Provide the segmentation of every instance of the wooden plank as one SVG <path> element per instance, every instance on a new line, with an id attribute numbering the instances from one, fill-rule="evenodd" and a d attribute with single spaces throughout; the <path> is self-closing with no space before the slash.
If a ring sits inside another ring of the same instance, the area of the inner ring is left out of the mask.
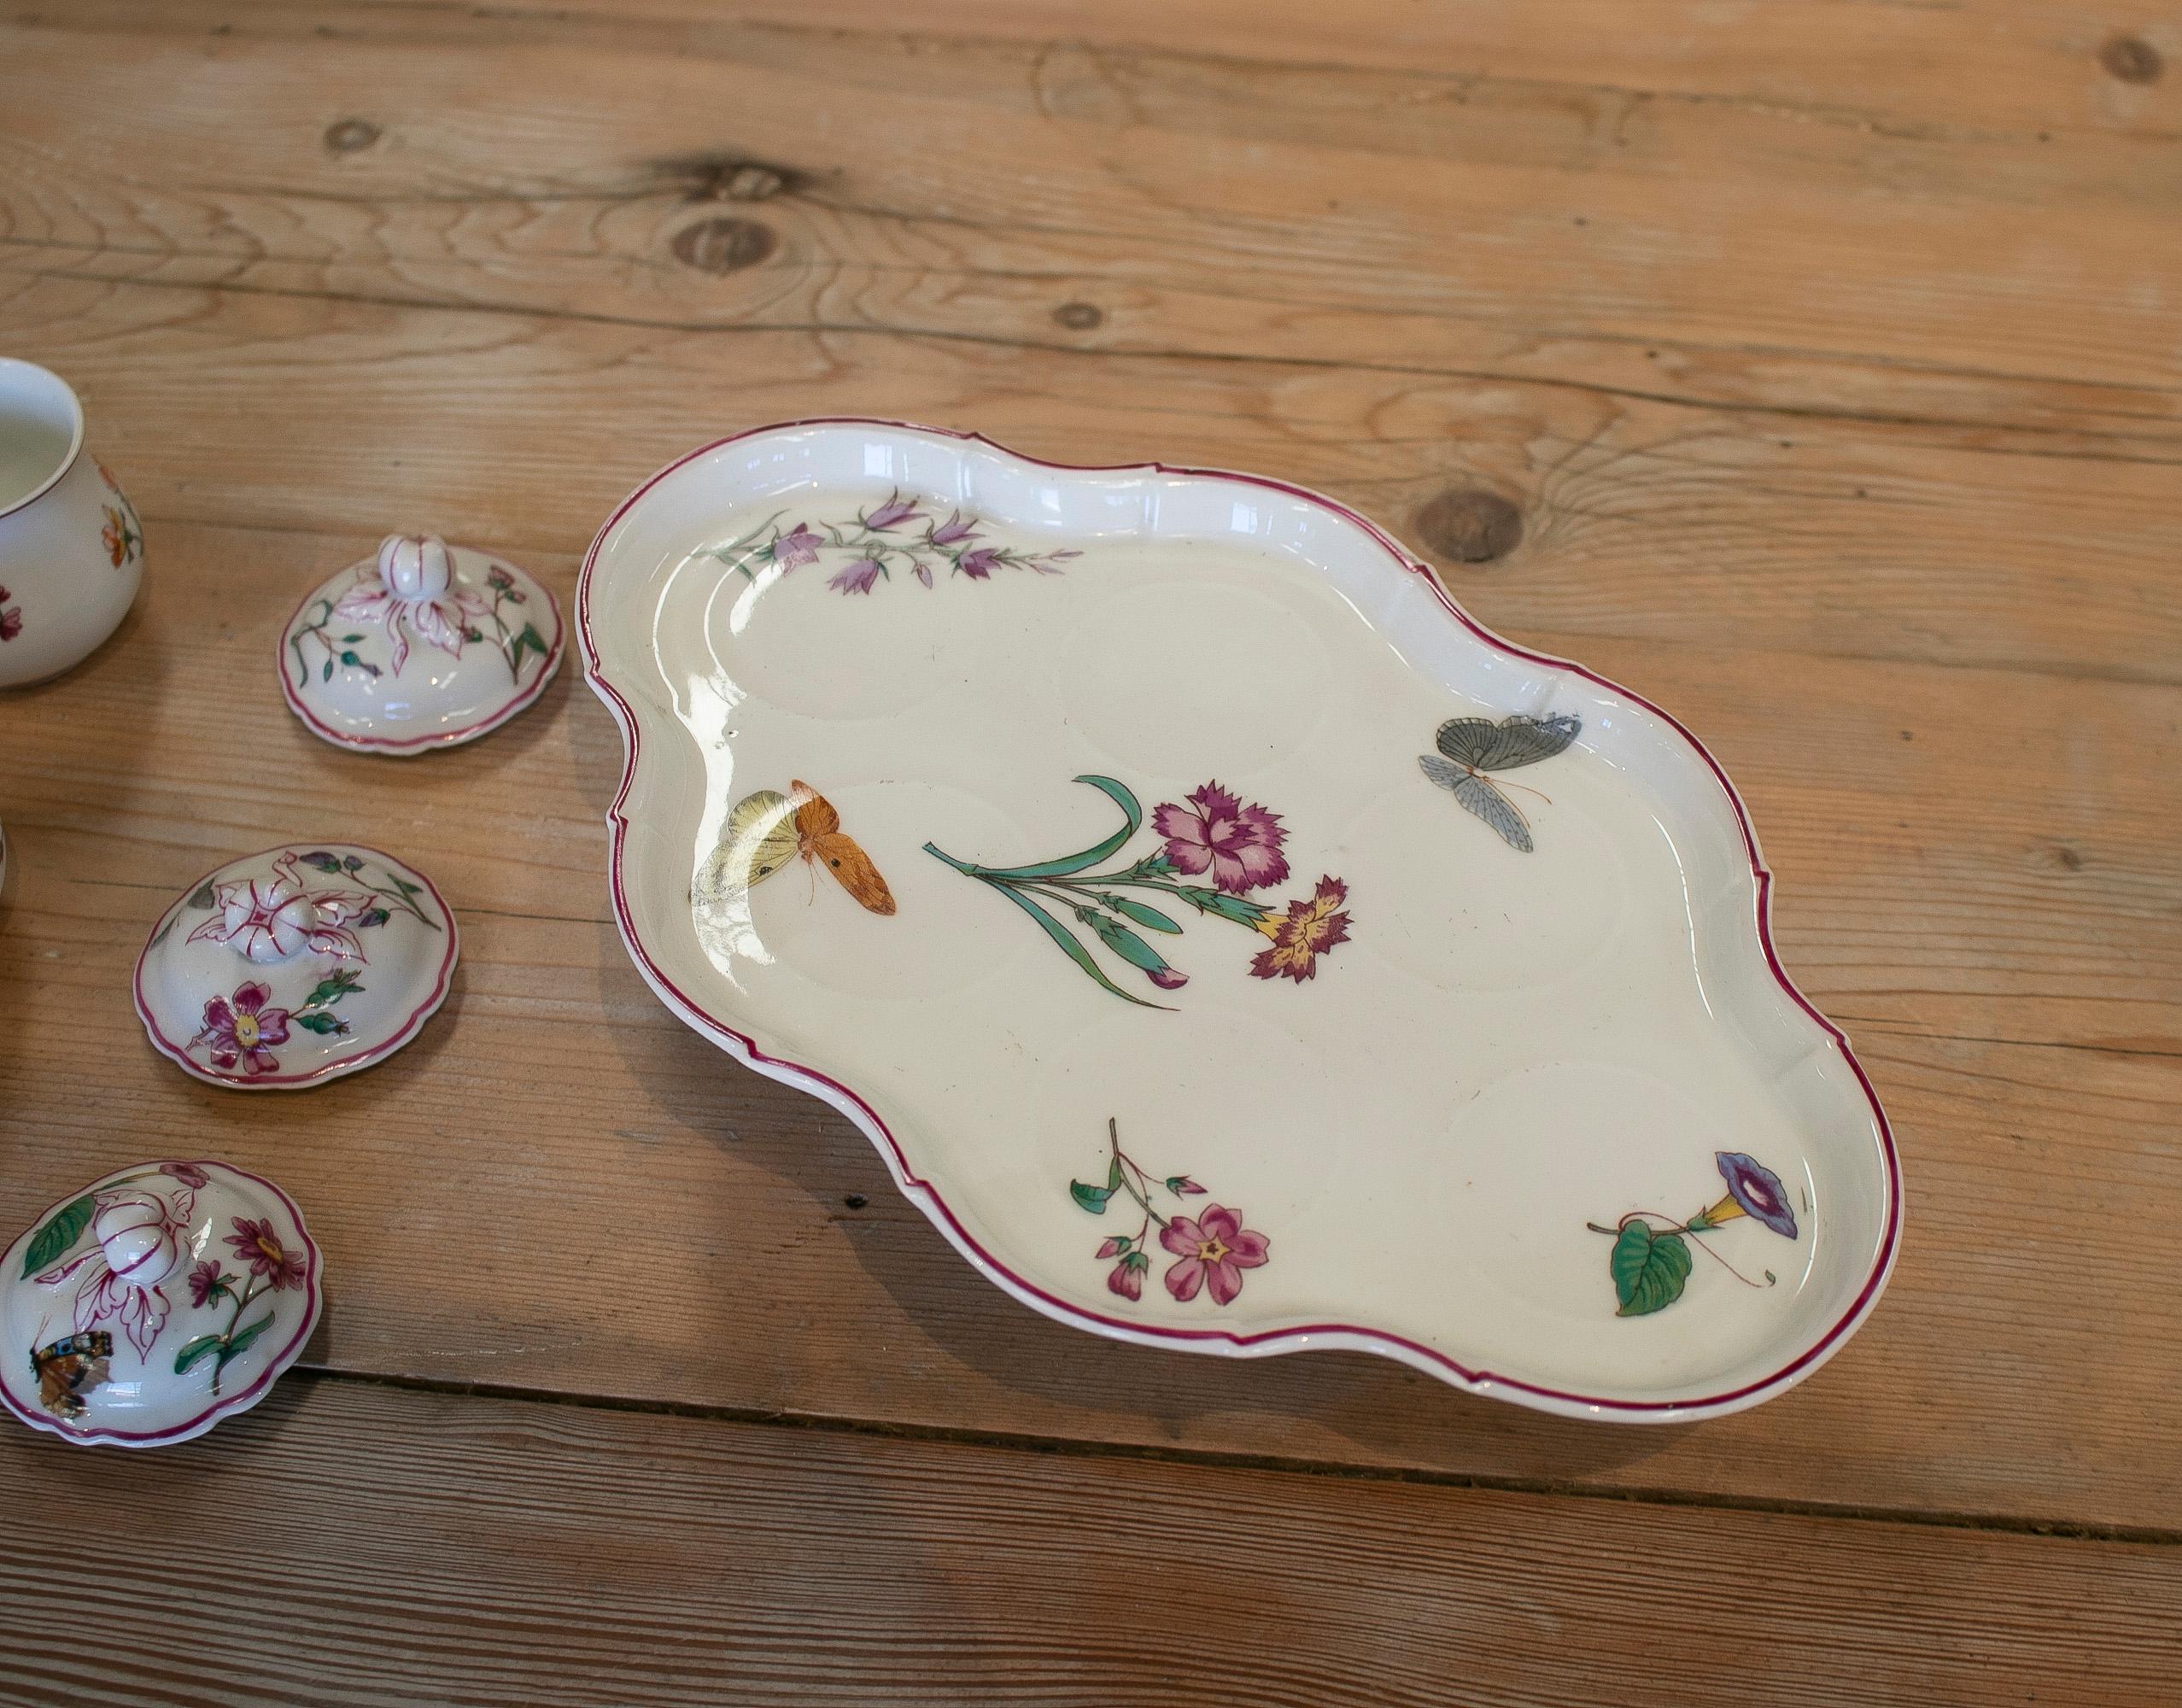
<path id="1" fill-rule="evenodd" d="M 665 1015 L 627 962 L 604 910 L 602 812 L 619 774 L 619 742 L 604 711 L 572 681 L 493 740 L 412 766 L 325 749 L 280 709 L 271 664 L 291 588 L 367 549 L 370 539 L 205 527 L 152 512 L 147 593 L 123 638 L 63 682 L 10 699 L 0 786 L 17 857 L 0 943 L 0 1219 L 13 1225 L 78 1179 L 158 1147 L 224 1155 L 276 1174 L 303 1201 L 342 1279 L 314 1358 L 344 1370 L 1006 1435 L 1102 1439 L 1277 1459 L 2062 1523 L 2182 1528 L 2170 1375 L 2182 1353 L 2173 1120 L 2182 1100 L 2182 992 L 2170 787 L 2179 758 L 2172 690 L 2134 685 L 1543 636 L 1656 692 L 1721 742 L 1779 869 L 1782 951 L 1820 1002 L 1851 1015 L 1907 1155 L 1912 1220 L 1901 1270 L 1881 1311 L 1841 1360 L 1779 1403 L 1696 1430 L 1629 1433 L 1529 1417 L 1366 1358 L 1301 1357 L 1240 1366 L 1103 1343 L 1027 1313 L 980 1283 L 892 1190 L 864 1141 L 823 1106 L 736 1068 Z M 245 1098 L 188 1082 L 136 1037 L 126 977 L 143 932 L 165 899 L 220 858 L 290 834 L 366 834 L 427 866 L 464 918 L 465 960 L 446 1015 L 387 1066 L 299 1099 Z M 551 491 L 534 477 L 481 492 L 477 542 L 509 547 L 528 525 L 514 494 Z M 535 560 L 566 596 L 572 559 Z M 113 1045 L 87 1085 L 85 1037 Z"/>
<path id="2" fill-rule="evenodd" d="M 1996 453 L 1917 426 L 1808 421 L 1791 437 L 1754 430 L 1746 417 L 1542 385 L 1479 385 L 1371 371 L 1113 355 L 1086 360 L 968 342 L 755 330 L 698 332 L 506 312 L 471 312 L 42 276 L 0 248 L 0 322 L 84 389 L 98 442 L 143 507 L 190 520 L 377 532 L 399 518 L 451 517 L 531 552 L 577 550 L 620 496 L 657 465 L 724 430 L 769 419 L 847 411 L 973 425 L 1025 451 L 1074 461 L 1147 459 L 1254 469 L 1327 490 L 1406 531 L 1442 493 L 1503 492 L 1521 506 L 1525 542 L 1492 564 L 1450 568 L 1455 591 L 1494 624 L 1569 637 L 1649 638 L 2150 681 L 2182 681 L 2182 609 L 2166 594 L 2181 531 L 2167 468 L 2113 459 Z"/>
<path id="3" fill-rule="evenodd" d="M 154 1454 L 84 1452 L 11 1428 L 0 1441 L 0 1495 L 13 1511 L 77 1515 L 97 1547 L 0 1553 L 0 1648 L 11 1699 L 135 1705 L 524 1704 L 1253 1702 L 1278 1707 L 1633 1704 L 1893 1704 L 2150 1705 L 2173 1686 L 2182 1547 L 1278 1474 L 1103 1456 L 1074 1457 L 409 1392 L 291 1378 L 260 1408 L 200 1442 Z"/>
<path id="4" fill-rule="evenodd" d="M 1500 75 L 1467 50 L 1397 69 L 1284 68 L 1153 44 L 1093 48 L 883 29 L 851 36 L 819 21 L 673 23 L 577 13 L 391 6 L 346 9 L 337 26 L 316 6 L 178 0 L 148 35 L 141 8 L 91 3 L 9 32 L 23 91 L 0 119 L 0 231 L 45 266 L 71 272 L 600 315 L 650 325 L 877 327 L 1057 348 L 1364 364 L 1413 374 L 1524 378 L 1776 414 L 1927 420 L 1974 436 L 2027 434 L 2049 448 L 2174 459 L 2182 383 L 2165 319 L 2182 264 L 2161 234 L 2178 188 L 2176 155 L 2115 121 L 2015 132 L 1702 91 Z M 687 249 L 696 227 L 729 218 L 752 243 Z M 753 158 L 781 169 L 769 190 L 737 181 L 732 166 Z M 2086 54 L 2079 70 L 2138 101 L 2167 95 L 2122 88 Z M 225 102 L 254 114 L 247 127 L 208 120 Z"/>

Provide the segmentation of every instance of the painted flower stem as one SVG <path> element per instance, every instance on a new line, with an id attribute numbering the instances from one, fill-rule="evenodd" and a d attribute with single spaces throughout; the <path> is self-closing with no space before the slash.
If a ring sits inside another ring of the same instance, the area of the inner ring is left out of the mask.
<path id="1" fill-rule="evenodd" d="M 225 1330 L 220 1335 L 214 1360 L 210 1391 L 216 1396 L 219 1392 L 220 1377 L 242 1316 L 248 1304 L 265 1290 L 260 1278 L 253 1277 L 237 1295 L 231 1288 L 227 1289 L 234 1301 L 234 1309 Z"/>
<path id="2" fill-rule="evenodd" d="M 1151 1183 L 1150 1179 L 1138 1163 L 1120 1148 L 1118 1138 L 1118 1120 L 1109 1117 L 1109 1146 L 1112 1158 L 1121 1165 L 1123 1171 L 1120 1183 L 1126 1193 L 1144 1211 L 1144 1220 L 1141 1225 L 1136 1239 L 1140 1246 L 1151 1224 L 1156 1223 L 1163 1231 L 1168 1225 L 1168 1219 L 1160 1214 L 1150 1203 L 1148 1194 Z"/>
<path id="3" fill-rule="evenodd" d="M 1123 815 L 1121 827 L 1079 852 L 999 869 L 959 859 L 927 841 L 924 851 L 999 892 L 1029 915 L 1083 974 L 1109 992 L 1139 1007 L 1168 1008 L 1118 986 L 1092 952 L 1099 946 L 1164 992 L 1182 989 L 1190 977 L 1166 959 L 1167 940 L 1184 934 L 1184 921 L 1120 891 L 1137 891 L 1248 928 L 1272 941 L 1250 960 L 1250 976 L 1303 982 L 1315 975 L 1318 959 L 1348 938 L 1347 886 L 1331 876 L 1320 878 L 1314 894 L 1279 907 L 1249 895 L 1285 880 L 1290 870 L 1282 848 L 1288 834 L 1276 815 L 1210 781 L 1180 803 L 1161 803 L 1153 817 L 1163 845 L 1126 865 L 1094 870 L 1119 855 L 1145 823 L 1138 796 L 1115 778 L 1085 774 L 1073 780 L 1100 790 Z M 963 525 L 953 518 L 936 535 L 953 535 Z M 1071 916 L 1083 936 L 1063 921 Z"/>
<path id="4" fill-rule="evenodd" d="M 1624 1214 L 1612 1228 L 1587 1221 L 1587 1230 L 1616 1238 L 1630 1223 L 1640 1220 L 1661 1225 L 1657 1231 L 1691 1237 L 1697 1249 L 1708 1255 L 1746 1286 L 1760 1288 L 1775 1284 L 1770 1279 L 1762 1284 L 1751 1279 L 1698 1236 L 1715 1230 L 1717 1225 L 1700 1215 L 1688 1223 L 1680 1222 L 1664 1213 L 1650 1210 L 1638 1210 Z"/>

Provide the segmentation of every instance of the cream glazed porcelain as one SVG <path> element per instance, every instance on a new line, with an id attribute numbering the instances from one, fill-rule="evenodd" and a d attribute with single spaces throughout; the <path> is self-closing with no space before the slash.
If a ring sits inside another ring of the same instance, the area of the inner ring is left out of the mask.
<path id="1" fill-rule="evenodd" d="M 612 902 L 632 957 L 670 1009 L 740 1060 L 830 1101 L 874 1140 L 904 1190 L 979 1269 L 1026 1304 L 1125 1340 L 1240 1355 L 1333 1346 L 1383 1353 L 1465 1388 L 1573 1416 L 1663 1422 L 1730 1412 L 1778 1393 L 1829 1357 L 1873 1307 L 1895 1256 L 1902 1212 L 1898 1162 L 1883 1114 L 1843 1038 L 1793 990 L 1770 946 L 1768 879 L 1740 800 L 1703 746 L 1664 712 L 1590 672 L 1489 635 L 1385 532 L 1334 502 L 1275 481 L 1203 471 L 1051 466 L 962 435 L 839 419 L 763 428 L 700 449 L 646 482 L 601 530 L 578 586 L 578 629 L 591 681 L 623 727 L 628 768 L 611 813 Z"/>
<path id="2" fill-rule="evenodd" d="M 302 1351 L 321 1309 L 321 1260 L 294 1202 L 270 1180 L 214 1161 L 160 1161 L 120 1168 L 49 1208 L 0 1255 L 0 1333 L 9 1353 L 0 1363 L 0 1401 L 26 1424 L 79 1443 L 149 1447 L 188 1440 L 259 1401 Z"/>
<path id="3" fill-rule="evenodd" d="M 294 843 L 232 862 L 209 874 L 163 912 L 138 959 L 134 984 L 136 1007 L 153 1045 L 192 1075 L 214 1084 L 252 1091 L 307 1087 L 371 1066 L 409 1041 L 446 998 L 459 952 L 458 927 L 442 898 L 424 874 L 379 851 L 355 845 Z"/>
<path id="4" fill-rule="evenodd" d="M 104 465 L 85 450 L 85 414 L 73 390 L 58 377 L 28 362 L 0 357 L 0 688 L 25 685 L 56 675 L 84 659 L 109 636 L 126 615 L 139 588 L 143 535 L 135 511 Z"/>
<path id="5" fill-rule="evenodd" d="M 528 572 L 506 560 L 426 535 L 395 535 L 384 539 L 375 558 L 354 564 L 311 590 L 284 629 L 278 664 L 287 705 L 314 733 L 333 744 L 383 754 L 407 755 L 461 745 L 496 729 L 537 699 L 560 665 L 564 637 L 559 610 L 549 590 Z"/>

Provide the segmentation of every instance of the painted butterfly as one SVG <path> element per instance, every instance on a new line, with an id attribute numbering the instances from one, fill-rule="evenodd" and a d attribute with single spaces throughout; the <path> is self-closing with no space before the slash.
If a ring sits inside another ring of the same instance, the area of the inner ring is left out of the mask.
<path id="1" fill-rule="evenodd" d="M 41 1401 L 48 1411 L 70 1421 L 81 1417 L 85 1408 L 85 1395 L 107 1381 L 113 1341 L 110 1332 L 97 1331 L 68 1336 L 30 1353 L 32 1371 L 39 1383 Z"/>
<path id="2" fill-rule="evenodd" d="M 873 914 L 893 915 L 897 906 L 885 880 L 864 851 L 841 830 L 838 810 L 799 779 L 788 795 L 764 789 L 744 798 L 731 809 L 717 848 L 699 875 L 699 892 L 717 894 L 755 886 L 795 857 L 831 872 L 854 899 Z"/>
<path id="3" fill-rule="evenodd" d="M 1438 754 L 1420 756 L 1419 763 L 1427 778 L 1451 792 L 1466 810 L 1491 826 L 1509 845 L 1524 853 L 1534 851 L 1528 821 L 1497 785 L 1485 775 L 1528 765 L 1563 752 L 1581 732 L 1581 719 L 1575 715 L 1559 714 L 1541 719 L 1521 715 L 1511 716 L 1497 722 L 1481 717 L 1456 718 L 1442 724 L 1436 734 Z"/>

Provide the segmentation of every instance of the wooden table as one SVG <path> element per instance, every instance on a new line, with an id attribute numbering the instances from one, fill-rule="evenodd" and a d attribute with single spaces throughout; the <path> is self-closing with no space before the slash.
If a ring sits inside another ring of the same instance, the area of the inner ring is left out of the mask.
<path id="1" fill-rule="evenodd" d="M 1274 0 L 577 1 L 12 0 L 0 16 L 0 344 L 70 378 L 149 536 L 145 593 L 114 641 L 63 680 L 0 700 L 0 809 L 16 855 L 0 913 L 0 1223 L 143 1154 L 215 1155 L 277 1176 L 303 1202 L 328 1257 L 331 1305 L 302 1366 L 260 1409 L 186 1448 L 136 1456 L 0 1431 L 0 1698 L 12 1703 L 2174 1703 L 2182 1691 L 2182 20 L 2152 4 Z M 281 708 L 274 635 L 296 592 L 397 526 L 427 526 L 535 565 L 565 598 L 593 529 L 655 465 L 725 430 L 820 412 L 959 424 L 1050 458 L 1235 465 L 1321 488 L 1415 538 L 1484 622 L 1640 687 L 1705 736 L 1744 789 L 1775 867 L 1786 963 L 1860 1046 L 1905 1153 L 1910 1232 L 1889 1296 L 1840 1359 L 1776 1403 L 1695 1428 L 1615 1429 L 1546 1419 L 1359 1355 L 1231 1363 L 1109 1344 L 1032 1315 L 974 1278 L 827 1108 L 734 1066 L 648 996 L 607 920 L 602 822 L 620 744 L 572 667 L 506 733 L 448 755 L 395 763 L 325 747 Z M 304 836 L 365 836 L 424 864 L 461 912 L 465 957 L 448 1010 L 388 1066 L 307 1096 L 242 1097 L 186 1080 L 139 1035 L 126 978 L 148 921 L 184 881 L 233 853 Z"/>

